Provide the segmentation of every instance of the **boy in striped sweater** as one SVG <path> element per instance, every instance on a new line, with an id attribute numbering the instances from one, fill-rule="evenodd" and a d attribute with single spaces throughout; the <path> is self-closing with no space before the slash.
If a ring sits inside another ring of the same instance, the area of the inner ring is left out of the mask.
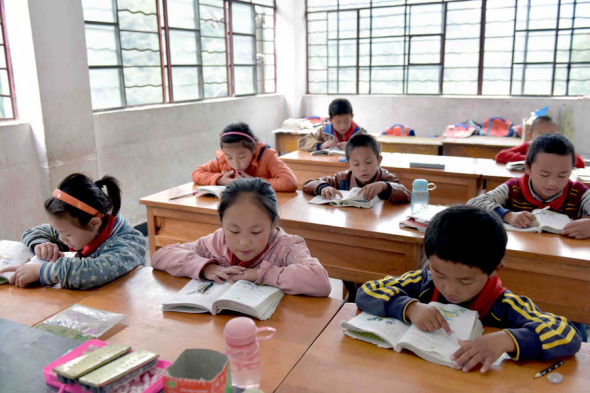
<path id="1" fill-rule="evenodd" d="M 483 335 L 473 340 L 459 341 L 460 348 L 451 357 L 457 367 L 466 372 L 479 365 L 484 373 L 505 351 L 515 360 L 537 359 L 546 360 L 575 354 L 581 348 L 581 337 L 577 330 L 566 318 L 543 312 L 528 298 L 516 295 L 504 288 L 497 274 L 501 268 L 507 241 L 506 232 L 498 216 L 473 206 L 455 205 L 437 214 L 430 223 L 425 234 L 425 250 L 430 264 L 429 268 L 410 272 L 396 278 L 390 277 L 365 283 L 357 293 L 356 304 L 360 309 L 374 315 L 392 317 L 415 325 L 423 331 L 443 329 L 450 334 L 449 326 L 439 310 L 427 304 L 431 301 L 457 304 L 478 312 L 483 324 L 504 330 Z"/>

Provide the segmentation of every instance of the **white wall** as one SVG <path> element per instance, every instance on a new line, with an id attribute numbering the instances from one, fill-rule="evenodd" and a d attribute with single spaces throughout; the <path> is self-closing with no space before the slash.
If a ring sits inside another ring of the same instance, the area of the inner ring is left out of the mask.
<path id="1" fill-rule="evenodd" d="M 466 120 L 481 121 L 485 118 L 500 116 L 519 124 L 534 111 L 546 106 L 550 107 L 549 114 L 556 119 L 561 129 L 574 143 L 578 152 L 586 154 L 590 153 L 590 140 L 587 136 L 590 130 L 587 124 L 588 113 L 590 112 L 590 100 L 578 98 L 545 98 L 541 97 L 531 98 L 524 97 L 506 98 L 431 96 L 389 96 L 371 95 L 343 96 L 351 101 L 354 111 L 354 120 L 373 134 L 383 131 L 397 122 L 413 128 L 419 136 L 432 136 L 442 134 L 448 124 L 459 123 Z M 305 95 L 302 99 L 302 109 L 301 116 L 311 115 L 328 116 L 328 106 L 331 101 L 341 96 L 331 96 Z"/>

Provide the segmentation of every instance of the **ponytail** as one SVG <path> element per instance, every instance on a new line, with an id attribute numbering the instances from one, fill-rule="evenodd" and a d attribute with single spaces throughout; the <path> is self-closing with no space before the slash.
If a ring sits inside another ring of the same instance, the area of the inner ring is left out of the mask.
<path id="1" fill-rule="evenodd" d="M 106 176 L 94 183 L 90 177 L 80 173 L 75 173 L 66 177 L 57 188 L 63 192 L 91 207 L 103 215 L 103 223 L 106 222 L 108 214 L 117 215 L 121 206 L 121 191 L 119 183 L 113 176 Z M 81 228 L 85 228 L 91 219 L 95 216 L 57 198 L 52 196 L 46 200 L 44 206 L 47 213 L 58 217 L 62 217 L 68 215 L 77 220 Z M 106 193 L 101 189 L 106 188 Z"/>

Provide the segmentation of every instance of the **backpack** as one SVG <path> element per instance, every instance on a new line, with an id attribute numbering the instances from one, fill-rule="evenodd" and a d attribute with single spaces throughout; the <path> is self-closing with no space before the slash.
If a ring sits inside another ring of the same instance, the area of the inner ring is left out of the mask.
<path id="1" fill-rule="evenodd" d="M 328 118 L 324 118 L 317 116 L 308 116 L 304 118 L 309 121 L 311 124 L 315 125 L 320 124 L 329 123 L 329 119 Z"/>
<path id="2" fill-rule="evenodd" d="M 522 130 L 521 126 L 515 125 L 512 123 L 501 117 L 493 117 L 484 119 L 482 127 L 478 135 L 492 136 L 511 137 L 519 136 Z"/>
<path id="3" fill-rule="evenodd" d="M 443 134 L 443 137 L 456 138 L 465 138 L 474 135 L 478 134 L 480 130 L 480 125 L 472 120 L 468 120 L 464 122 L 459 124 L 451 124 L 447 126 L 447 128 Z"/>
<path id="4" fill-rule="evenodd" d="M 415 131 L 412 129 L 401 124 L 395 124 L 388 129 L 382 132 L 382 135 L 401 136 L 415 136 Z"/>

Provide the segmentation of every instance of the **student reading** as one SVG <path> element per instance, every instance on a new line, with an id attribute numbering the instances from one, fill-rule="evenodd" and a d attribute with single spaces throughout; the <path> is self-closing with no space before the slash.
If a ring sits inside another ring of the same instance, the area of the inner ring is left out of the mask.
<path id="1" fill-rule="evenodd" d="M 353 120 L 354 115 L 351 103 L 346 99 L 334 99 L 329 106 L 329 115 L 330 123 L 322 127 L 315 133 L 305 135 L 300 138 L 298 142 L 298 149 L 306 151 L 312 151 L 331 148 L 336 148 L 344 150 L 348 140 L 354 135 L 361 133 L 367 133 L 364 129 L 357 125 Z"/>
<path id="2" fill-rule="evenodd" d="M 409 272 L 397 278 L 390 277 L 365 283 L 358 292 L 356 302 L 359 308 L 374 315 L 394 317 L 407 323 L 412 323 L 425 332 L 443 329 L 448 333 L 451 329 L 442 314 L 435 308 L 426 304 L 433 301 L 458 304 L 478 312 L 483 324 L 504 330 L 481 336 L 473 340 L 459 341 L 460 348 L 450 357 L 456 366 L 467 372 L 482 363 L 481 372 L 487 371 L 493 362 L 506 352 L 515 360 L 537 359 L 546 360 L 575 354 L 581 348 L 581 339 L 577 330 L 566 318 L 543 312 L 528 298 L 516 295 L 504 288 L 497 274 L 501 267 L 507 241 L 505 229 L 497 216 L 477 207 L 465 205 L 454 205 L 437 214 L 430 223 L 425 234 L 425 250 L 430 266 L 430 270 L 425 269 Z"/>
<path id="3" fill-rule="evenodd" d="M 516 161 L 521 161 L 525 160 L 531 141 L 540 135 L 552 133 L 558 133 L 558 126 L 550 116 L 544 115 L 536 118 L 531 125 L 530 134 L 530 139 L 519 145 L 512 148 L 502 150 L 495 156 L 495 161 L 499 163 L 506 163 Z M 575 167 L 580 168 L 585 168 L 585 163 L 582 157 L 576 154 L 576 158 Z"/>
<path id="4" fill-rule="evenodd" d="M 543 134 L 533 140 L 528 151 L 525 163 L 526 173 L 519 178 L 513 178 L 485 194 L 480 195 L 470 200 L 468 204 L 479 206 L 487 210 L 496 212 L 505 222 L 520 228 L 525 228 L 534 224 L 536 218 L 530 211 L 549 206 L 550 210 L 565 214 L 574 220 L 566 225 L 561 234 L 578 239 L 590 238 L 590 219 L 581 217 L 590 213 L 590 193 L 583 183 L 569 180 L 576 159 L 574 146 L 565 136 L 558 134 Z"/>
<path id="5" fill-rule="evenodd" d="M 246 280 L 279 288 L 288 294 L 302 294 L 314 296 L 328 296 L 331 288 L 327 272 L 316 258 L 312 258 L 303 238 L 285 233 L 278 225 L 278 211 L 275 193 L 267 182 L 258 178 L 252 179 L 238 179 L 229 184 L 221 197 L 218 209 L 218 214 L 222 227 L 213 233 L 190 243 L 169 245 L 156 251 L 152 259 L 152 266 L 176 276 L 213 280 L 217 282 Z"/>
<path id="6" fill-rule="evenodd" d="M 38 282 L 44 285 L 53 285 L 59 283 L 63 288 L 86 289 L 110 282 L 127 273 L 135 267 L 145 263 L 146 249 L 145 237 L 118 214 L 121 204 L 121 190 L 118 182 L 114 177 L 106 176 L 95 182 L 85 175 L 76 173 L 70 175 L 63 180 L 50 198 L 45 201 L 45 208 L 49 224 L 44 224 L 28 230 L 23 233 L 21 241 L 33 251 L 39 258 L 49 261 L 41 264 L 26 264 L 19 267 L 6 268 L 2 271 L 14 270 L 15 274 L 10 278 L 10 283 L 22 287 Z M 64 257 L 63 251 L 76 251 L 76 257 Z"/>
<path id="7" fill-rule="evenodd" d="M 298 185 L 295 175 L 285 162 L 279 159 L 276 151 L 264 143 L 258 141 L 247 124 L 243 123 L 235 123 L 226 126 L 220 136 L 220 149 L 216 154 L 216 158 L 196 168 L 192 174 L 193 182 L 200 185 L 227 185 L 239 178 L 259 177 L 269 182 L 276 192 L 292 192 L 296 190 Z"/>
<path id="8" fill-rule="evenodd" d="M 393 203 L 405 203 L 410 201 L 410 192 L 403 186 L 395 175 L 380 167 L 382 159 L 379 145 L 373 136 L 366 134 L 357 134 L 350 139 L 345 148 L 348 170 L 339 172 L 334 175 L 306 181 L 303 186 L 303 191 L 309 194 L 322 196 L 327 199 L 332 199 L 341 194 L 338 190 L 349 190 L 355 187 L 361 187 L 367 200 L 372 200 L 375 196 Z"/>

